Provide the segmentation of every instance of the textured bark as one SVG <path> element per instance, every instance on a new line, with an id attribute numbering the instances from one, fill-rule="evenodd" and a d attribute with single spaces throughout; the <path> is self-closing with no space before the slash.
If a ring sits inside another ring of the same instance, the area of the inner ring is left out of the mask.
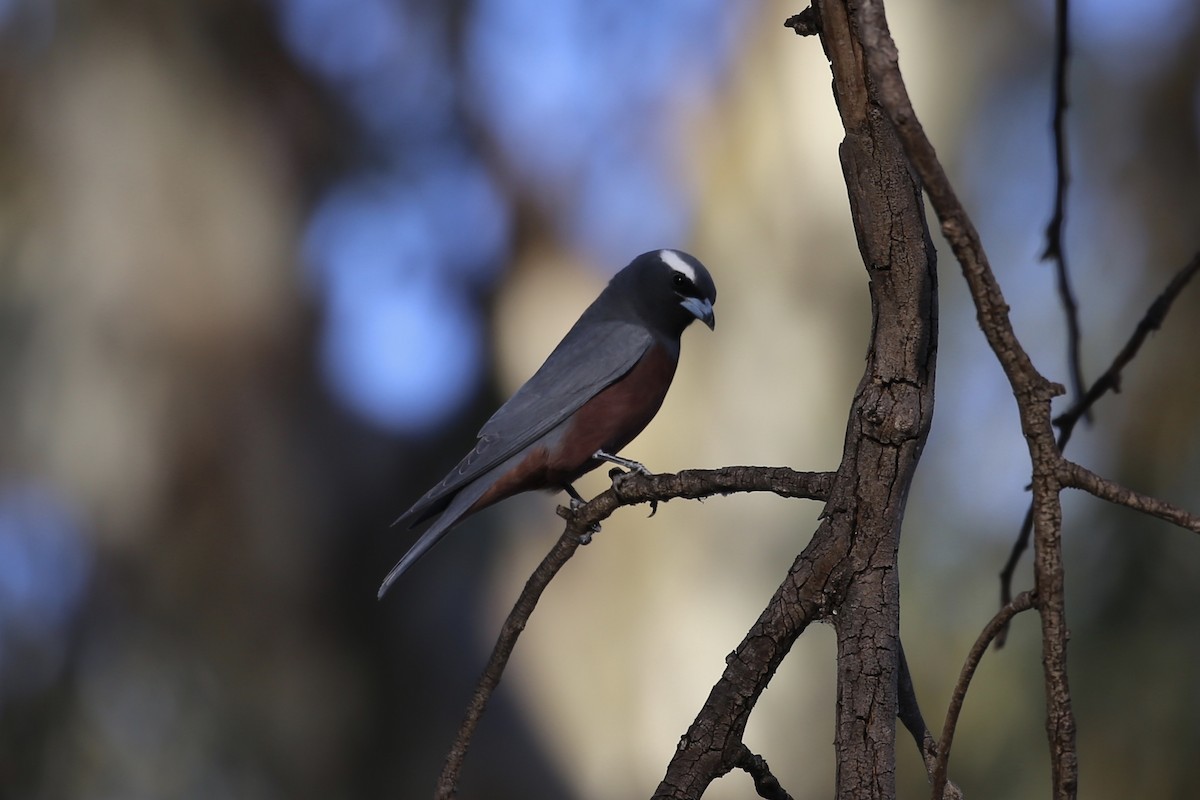
<path id="1" fill-rule="evenodd" d="M 905 156 L 889 122 L 878 106 L 866 75 L 853 21 L 843 3 L 820 3 L 823 43 L 830 58 L 836 96 L 846 135 L 839 150 L 859 246 L 870 280 L 874 327 L 866 374 L 854 401 L 842 467 L 855 494 L 845 519 L 851 541 L 849 581 L 845 600 L 835 614 L 838 638 L 837 793 L 839 797 L 894 798 L 895 730 L 899 641 L 899 591 L 896 556 L 907 493 L 932 419 L 936 329 L 936 282 L 934 250 L 928 236 L 920 187 L 910 174 Z"/>
<path id="2" fill-rule="evenodd" d="M 1068 634 L 1065 609 L 1064 576 L 1061 547 L 1061 480 L 1057 470 L 1062 461 L 1051 425 L 1050 401 L 1064 390 L 1038 372 L 1017 338 L 1008 315 L 1008 307 L 974 225 L 958 199 L 912 107 L 898 67 L 898 53 L 892 40 L 881 0 L 862 0 L 856 5 L 870 77 L 879 84 L 879 98 L 899 136 L 914 171 L 921 177 L 941 224 L 941 230 L 959 262 L 976 307 L 979 324 L 1012 388 L 1031 461 L 1032 509 L 1031 516 L 1035 549 L 1034 572 L 1042 630 L 1042 656 L 1047 708 L 1046 728 L 1049 741 L 1054 798 L 1065 800 L 1075 797 L 1077 786 L 1077 760 L 1074 717 L 1069 692 L 1066 657 Z"/>
<path id="3" fill-rule="evenodd" d="M 921 194 L 890 124 L 875 102 L 845 5 L 821 2 L 822 40 L 833 66 L 835 95 L 847 134 L 840 151 L 857 239 L 868 273 L 873 315 L 872 338 L 865 372 L 856 392 L 847 427 L 844 452 L 821 525 L 754 626 L 727 661 L 727 668 L 681 741 L 654 798 L 699 798 L 712 780 L 735 768 L 745 725 L 757 699 L 797 637 L 813 619 L 833 619 L 838 634 L 837 795 L 843 798 L 894 798 L 899 606 L 896 553 L 906 498 L 932 418 L 936 330 L 935 256 L 925 223 Z"/>

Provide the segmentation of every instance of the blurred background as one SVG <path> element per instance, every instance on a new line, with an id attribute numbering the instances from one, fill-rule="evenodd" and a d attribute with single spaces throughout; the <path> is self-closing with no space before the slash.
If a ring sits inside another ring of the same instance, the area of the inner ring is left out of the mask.
<path id="1" fill-rule="evenodd" d="M 491 410 L 532 372 L 612 273 L 645 249 L 681 246 L 706 261 L 720 288 L 717 331 L 689 330 L 675 386 L 656 422 L 625 452 L 660 471 L 744 463 L 833 469 L 869 331 L 868 300 L 835 151 L 841 136 L 820 45 L 782 27 L 803 6 L 776 3 L 479 0 L 0 0 L 0 796 L 11 799 L 428 797 L 504 613 L 560 529 L 552 496 L 519 497 L 463 525 L 378 603 L 377 584 L 414 537 L 387 525 L 458 460 Z M 622 798 L 648 796 L 731 651 L 811 534 L 818 506 L 761 495 L 620 511 L 551 587 L 517 650 L 465 764 L 463 798 Z M 1200 244 L 1200 6 L 1187 1 L 1077 0 L 1071 74 L 1069 251 L 1082 310 L 1085 375 L 1096 377 L 1167 281 Z M 1081 795 L 1091 798 L 1190 797 L 1199 778 L 1200 546 L 1191 535 L 1076 495 L 1066 497 L 1072 683 L 1080 725 Z M 893 3 L 891 19 L 914 102 L 986 241 L 1023 340 L 1043 372 L 1066 382 L 1063 330 L 1051 266 L 1038 262 L 1051 204 L 1051 0 Z M 941 357 L 935 425 L 911 499 L 901 552 L 905 643 L 926 717 L 938 728 L 963 655 L 998 603 L 997 576 L 1025 510 L 1028 467 L 1012 399 L 976 325 L 953 259 L 943 252 Z M 1190 289 L 1068 454 L 1137 488 L 1200 510 L 1200 286 Z M 1037 621 L 1018 618 L 1008 647 L 984 660 L 959 728 L 952 773 L 972 798 L 1027 798 L 1048 787 Z M 795 797 L 828 796 L 833 782 L 834 635 L 819 625 L 803 636 L 754 713 L 746 737 Z M 920 761 L 905 741 L 898 760 L 901 797 L 925 793 Z M 714 784 L 711 798 L 749 797 L 751 782 L 740 772 Z M 578 487 L 590 495 L 607 483 L 593 474 Z"/>

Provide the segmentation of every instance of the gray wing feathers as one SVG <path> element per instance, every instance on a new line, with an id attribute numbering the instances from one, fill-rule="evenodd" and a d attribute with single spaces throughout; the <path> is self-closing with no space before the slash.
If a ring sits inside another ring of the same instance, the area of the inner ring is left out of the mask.
<path id="1" fill-rule="evenodd" d="M 601 390 L 617 380 L 634 366 L 653 342 L 653 335 L 644 326 L 612 319 L 596 319 L 585 313 L 538 370 L 481 428 L 476 446 L 456 468 L 393 524 L 415 524 L 437 512 L 435 508 L 451 495 L 555 427 Z M 418 542 L 414 551 L 443 523 L 439 520 Z M 442 520 L 453 517 L 450 511 L 461 499 L 456 496 L 442 516 Z M 486 490 L 485 485 L 471 502 Z"/>
<path id="2" fill-rule="evenodd" d="M 388 574 L 378 590 L 377 597 L 381 599 L 394 582 L 415 562 L 438 542 L 486 490 L 491 483 L 487 481 L 479 481 L 468 485 L 453 498 L 449 505 L 433 525 L 427 529 Z"/>
<path id="3" fill-rule="evenodd" d="M 542 366 L 481 428 L 479 436 L 493 435 L 506 438 L 525 438 L 527 443 L 571 414 L 593 396 L 632 368 L 649 347 L 653 339 L 652 334 L 644 327 L 626 322 L 606 321 L 590 324 L 582 334 L 578 325 L 573 328 Z"/>

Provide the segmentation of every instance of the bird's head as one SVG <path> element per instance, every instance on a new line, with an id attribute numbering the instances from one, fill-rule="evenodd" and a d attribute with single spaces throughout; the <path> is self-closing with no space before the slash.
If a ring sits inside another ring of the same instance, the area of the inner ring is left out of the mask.
<path id="1" fill-rule="evenodd" d="M 621 290 L 628 294 L 639 314 L 648 325 L 669 334 L 678 335 L 696 318 L 712 329 L 716 328 L 713 306 L 716 300 L 716 288 L 710 273 L 698 259 L 682 251 L 670 249 L 645 252 L 636 258 L 614 278 L 614 284 L 620 283 Z"/>

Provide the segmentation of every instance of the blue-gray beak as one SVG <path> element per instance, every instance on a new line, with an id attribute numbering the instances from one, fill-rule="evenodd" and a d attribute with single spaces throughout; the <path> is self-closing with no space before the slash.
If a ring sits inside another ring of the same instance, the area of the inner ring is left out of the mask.
<path id="1" fill-rule="evenodd" d="M 715 330 L 715 318 L 713 308 L 711 303 L 708 299 L 704 299 L 691 297 L 687 297 L 681 300 L 681 305 L 698 319 L 706 324 L 710 329 Z"/>

